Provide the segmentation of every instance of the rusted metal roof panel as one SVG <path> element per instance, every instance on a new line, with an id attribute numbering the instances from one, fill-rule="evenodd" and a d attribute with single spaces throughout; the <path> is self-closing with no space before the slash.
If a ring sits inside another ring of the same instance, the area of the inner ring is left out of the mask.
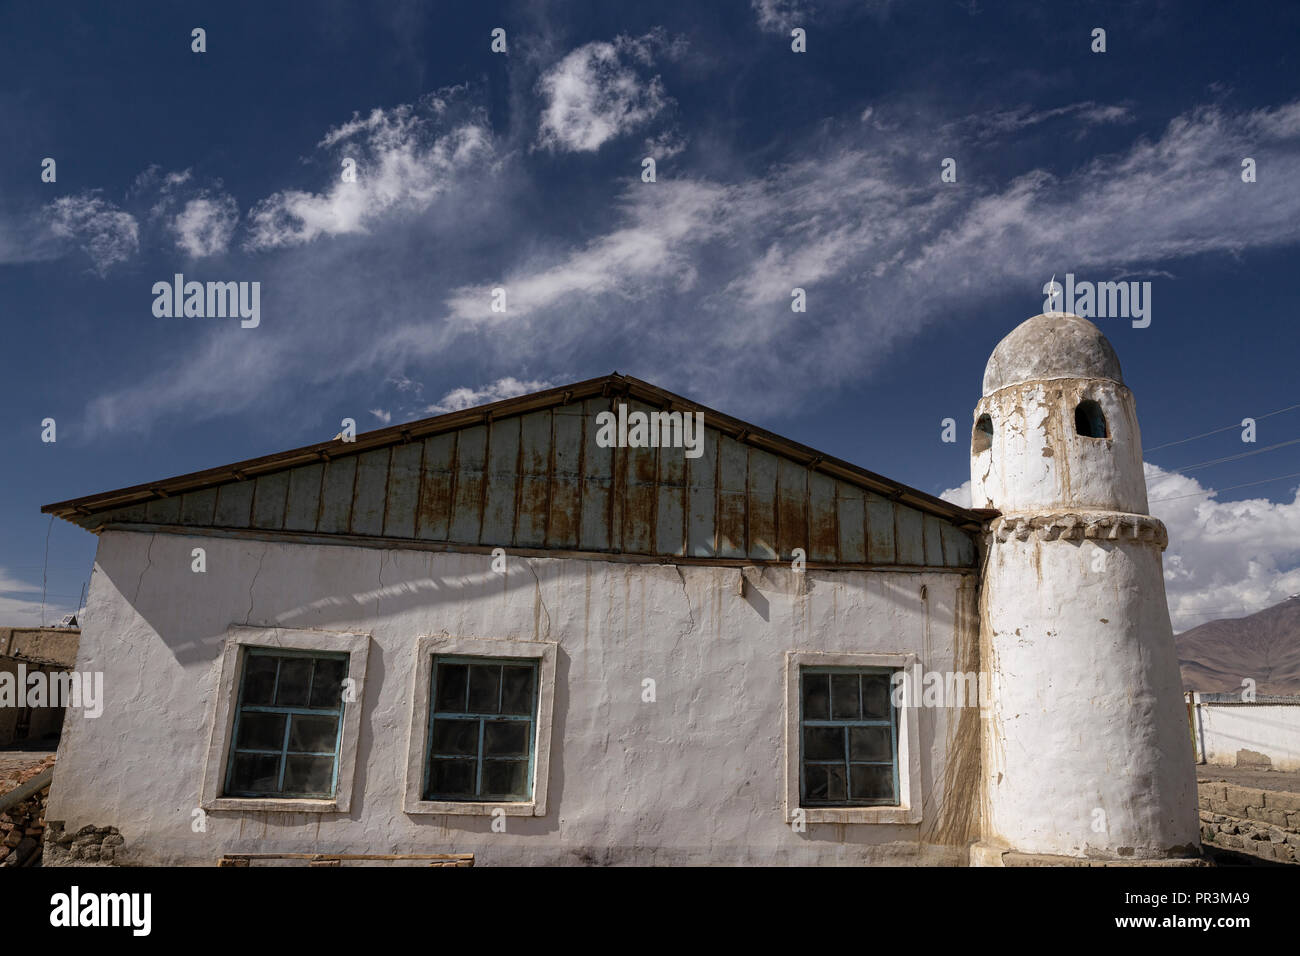
<path id="1" fill-rule="evenodd" d="M 701 407 L 634 380 L 613 376 L 569 387 L 364 435 L 354 444 L 335 442 L 45 508 L 93 529 L 115 524 L 305 534 L 465 546 L 608 553 L 691 560 L 788 561 L 801 548 L 811 565 L 864 565 L 971 568 L 977 559 L 973 536 L 987 516 L 954 506 L 708 410 L 697 458 L 676 447 L 602 447 L 597 416 L 626 404 L 628 412 L 690 414 Z"/>

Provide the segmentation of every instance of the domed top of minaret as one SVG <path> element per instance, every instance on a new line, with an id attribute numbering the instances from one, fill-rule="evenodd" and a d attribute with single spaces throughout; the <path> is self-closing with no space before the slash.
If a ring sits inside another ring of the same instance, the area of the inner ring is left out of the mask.
<path id="1" fill-rule="evenodd" d="M 996 346 L 987 364 L 983 382 L 983 394 L 987 396 L 1002 388 L 1028 381 L 1067 378 L 1107 379 L 1123 384 L 1119 360 L 1114 349 L 1098 327 L 1086 319 L 1067 313 L 1048 313 L 1032 317 L 1017 327 Z"/>

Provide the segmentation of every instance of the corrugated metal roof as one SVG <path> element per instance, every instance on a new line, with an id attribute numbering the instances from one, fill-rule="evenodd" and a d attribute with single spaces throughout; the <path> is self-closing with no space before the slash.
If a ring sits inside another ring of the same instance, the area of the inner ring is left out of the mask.
<path id="1" fill-rule="evenodd" d="M 633 378 L 616 374 L 359 435 L 354 442 L 332 441 L 177 477 L 48 505 L 42 509 L 92 530 L 121 525 L 375 538 L 482 547 L 578 551 L 707 559 L 789 560 L 794 548 L 804 548 L 810 563 L 970 567 L 976 558 L 972 535 L 986 517 L 826 455 Z M 631 410 L 704 412 L 705 436 L 701 457 L 686 458 L 680 449 L 599 447 L 595 416 L 622 403 Z"/>

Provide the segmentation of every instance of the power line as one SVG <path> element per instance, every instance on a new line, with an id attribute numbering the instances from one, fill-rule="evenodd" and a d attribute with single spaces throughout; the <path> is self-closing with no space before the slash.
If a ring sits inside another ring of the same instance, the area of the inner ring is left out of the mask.
<path id="1" fill-rule="evenodd" d="M 1149 504 L 1215 494 L 1222 492 L 1271 482 L 1288 478 L 1300 477 L 1300 472 L 1260 480 L 1248 482 L 1222 488 L 1208 490 L 1200 492 L 1151 500 Z"/>
<path id="2" fill-rule="evenodd" d="M 1293 439 L 1248 452 L 1178 467 L 1168 470 L 1180 473 L 1199 468 L 1239 460 L 1288 446 L 1300 443 L 1300 438 Z"/>
<path id="3" fill-rule="evenodd" d="M 1226 431 L 1243 427 L 1239 422 L 1227 426 L 1179 440 L 1151 447 L 1146 449 L 1147 453 L 1181 444 Z M 1277 414 L 1300 408 L 1300 404 L 1297 404 L 1255 417 L 1255 422 Z"/>

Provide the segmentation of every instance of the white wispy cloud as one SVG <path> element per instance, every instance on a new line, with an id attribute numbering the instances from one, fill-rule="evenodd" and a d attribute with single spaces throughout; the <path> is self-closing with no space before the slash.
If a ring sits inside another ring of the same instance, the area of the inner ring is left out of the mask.
<path id="1" fill-rule="evenodd" d="M 104 275 L 114 266 L 131 258 L 139 250 L 139 224 L 134 216 L 98 195 L 98 191 L 87 191 L 76 195 L 60 197 L 49 204 L 44 211 L 50 233 L 57 239 L 76 243 L 90 258 L 97 273 Z"/>
<path id="2" fill-rule="evenodd" d="M 542 390 L 553 387 L 550 381 L 522 381 L 512 377 L 505 377 L 477 388 L 467 387 L 459 387 L 448 392 L 437 402 L 425 408 L 425 413 L 431 415 L 443 414 Z"/>
<path id="3" fill-rule="evenodd" d="M 386 227 L 340 251 L 318 243 L 276 262 L 275 320 L 242 341 L 223 334 L 156 374 L 96 400 L 107 421 L 148 423 L 163 414 L 226 415 L 279 389 L 401 375 L 415 363 L 444 378 L 466 362 L 501 376 L 528 367 L 538 377 L 635 361 L 629 371 L 714 404 L 767 415 L 873 373 L 898 346 L 953 310 L 1022 289 L 1026 316 L 1042 306 L 1041 284 L 1054 272 L 1167 274 L 1181 258 L 1300 243 L 1300 151 L 1300 102 L 1234 114 L 1214 106 L 1175 117 L 1162 133 L 1059 173 L 1036 169 L 1008 181 L 963 179 L 959 186 L 942 185 L 931 131 L 945 120 L 876 104 L 868 123 L 845 123 L 811 151 L 727 181 L 686 168 L 654 184 L 631 182 L 601 214 L 598 228 L 567 239 L 497 206 L 489 217 L 482 210 L 503 195 L 527 195 L 526 153 L 483 147 L 504 165 L 487 189 L 473 164 L 438 181 L 437 215 L 418 217 L 419 235 L 407 231 L 401 202 L 371 212 Z M 326 138 L 340 144 L 397 131 L 405 127 L 386 112 L 357 118 Z M 239 370 L 240 394 L 215 400 L 205 381 L 223 381 L 232 361 Z M 1249 185 L 1238 177 L 1241 155 L 1254 155 L 1268 175 Z M 792 288 L 807 290 L 808 313 L 790 313 Z M 492 288 L 506 288 L 507 311 L 491 312 Z M 454 135 L 435 124 L 423 133 L 426 144 Z M 917 163 L 932 166 L 932 176 L 917 176 Z"/>
<path id="4" fill-rule="evenodd" d="M 295 189 L 282 190 L 257 203 L 249 213 L 245 249 L 262 250 L 303 244 L 324 237 L 363 233 L 385 216 L 423 212 L 451 185 L 458 173 L 493 160 L 493 140 L 483 112 L 470 109 L 457 121 L 448 123 L 449 103 L 445 96 L 434 95 L 415 105 L 402 105 L 389 109 L 377 108 L 327 132 L 318 145 L 335 153 L 330 186 L 319 193 Z M 355 163 L 355 181 L 343 181 L 343 161 L 349 159 Z"/>
<path id="5" fill-rule="evenodd" d="M 221 254 L 226 252 L 239 220 L 238 206 L 233 197 L 227 196 L 204 197 L 188 200 L 172 222 L 177 244 L 191 259 Z"/>
<path id="6" fill-rule="evenodd" d="M 621 36 L 612 41 L 594 41 L 573 50 L 541 75 L 537 85 L 544 102 L 539 127 L 537 144 L 552 151 L 592 152 L 611 139 L 642 126 L 663 111 L 671 102 L 658 75 L 648 75 L 657 51 L 663 49 L 667 42 L 663 34 L 656 32 L 637 38 Z"/>

